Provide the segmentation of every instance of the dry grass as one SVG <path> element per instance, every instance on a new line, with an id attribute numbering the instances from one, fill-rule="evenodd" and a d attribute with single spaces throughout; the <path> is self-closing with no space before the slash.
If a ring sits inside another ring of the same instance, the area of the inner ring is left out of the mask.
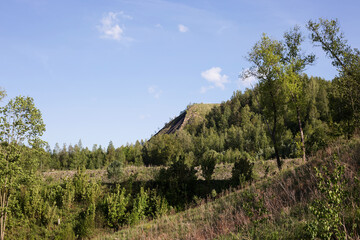
<path id="1" fill-rule="evenodd" d="M 212 239 L 216 238 L 221 239 L 253 239 L 248 226 L 252 226 L 256 223 L 266 222 L 266 231 L 270 231 L 269 226 L 279 227 L 278 223 L 279 219 L 288 219 L 290 215 L 297 208 L 303 210 L 312 199 L 320 197 L 317 188 L 317 180 L 315 173 L 314 166 L 320 166 L 326 163 L 332 158 L 334 153 L 338 155 L 342 163 L 346 165 L 346 178 L 351 179 L 359 170 L 360 160 L 360 140 L 358 139 L 352 143 L 342 141 L 335 143 L 323 151 L 319 152 L 306 163 L 302 163 L 298 160 L 289 160 L 285 161 L 284 169 L 280 173 L 278 172 L 272 176 L 272 172 L 270 170 L 267 177 L 261 176 L 261 170 L 259 173 L 259 181 L 240 190 L 228 191 L 221 194 L 220 199 L 204 201 L 199 206 L 177 214 L 168 215 L 161 218 L 132 227 L 127 227 L 116 233 L 99 237 L 96 239 Z M 296 221 L 303 224 L 304 219 L 302 214 L 298 214 Z M 286 230 L 292 234 L 291 223 Z"/>
<path id="2" fill-rule="evenodd" d="M 134 177 L 134 181 L 146 181 L 153 180 L 155 177 L 163 167 L 156 167 L 134 166 L 128 166 L 124 168 L 123 175 L 119 181 L 126 181 L 132 176 Z M 72 178 L 77 171 L 75 170 L 66 170 L 62 171 L 57 170 L 53 171 L 43 172 L 44 179 L 48 179 L 48 181 L 61 181 L 67 178 Z M 107 171 L 102 169 L 97 170 L 86 170 L 85 172 L 89 175 L 91 179 L 100 181 L 104 183 L 110 183 L 113 181 L 107 178 Z"/>

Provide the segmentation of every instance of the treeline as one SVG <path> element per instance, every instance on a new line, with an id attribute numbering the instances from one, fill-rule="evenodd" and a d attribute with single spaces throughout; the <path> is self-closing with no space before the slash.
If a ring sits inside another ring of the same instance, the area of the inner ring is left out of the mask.
<path id="1" fill-rule="evenodd" d="M 78 144 L 68 146 L 65 144 L 60 149 L 58 142 L 53 150 L 47 145 L 42 161 L 42 169 L 46 170 L 49 169 L 59 169 L 63 170 L 83 168 L 90 169 L 100 169 L 114 161 L 118 161 L 126 164 L 140 166 L 138 165 L 143 165 L 142 154 L 142 147 L 144 144 L 144 140 L 138 141 L 134 144 L 130 144 L 116 148 L 115 148 L 111 140 L 106 149 L 101 146 L 94 145 L 91 150 L 83 147 L 80 139 Z"/>
<path id="2" fill-rule="evenodd" d="M 118 161 L 125 165 L 164 165 L 168 166 L 182 157 L 186 158 L 185 162 L 190 165 L 199 165 L 200 160 L 207 156 L 211 152 L 217 152 L 217 162 L 234 162 L 235 157 L 246 156 L 254 159 L 269 159 L 274 158 L 274 150 L 263 119 L 257 97 L 257 87 L 242 92 L 236 90 L 230 100 L 214 107 L 201 124 L 191 124 L 187 125 L 184 130 L 179 131 L 174 134 L 159 134 L 153 137 L 148 141 L 138 141 L 134 144 L 119 147 L 115 148 L 112 142 L 105 148 L 96 145 L 90 150 L 82 146 L 81 139 L 78 144 L 60 147 L 57 143 L 52 151 L 48 146 L 42 161 L 42 169 L 77 169 L 82 166 L 88 169 L 100 169 L 106 167 L 113 161 Z M 308 153 L 313 152 L 326 145 L 328 141 L 337 136 L 350 133 L 347 129 L 347 125 L 339 116 L 338 111 L 337 85 L 336 81 L 329 81 L 316 77 L 309 77 L 303 74 L 305 100 L 302 108 L 304 133 L 306 137 L 305 145 Z M 301 157 L 300 141 L 295 113 L 289 109 L 280 117 L 281 126 L 283 135 L 280 144 L 280 154 L 282 158 Z"/>
<path id="3" fill-rule="evenodd" d="M 197 125 L 187 125 L 184 130 L 179 131 L 174 134 L 159 134 L 153 137 L 148 141 L 138 141 L 134 144 L 115 148 L 111 141 L 106 149 L 94 144 L 92 150 L 82 147 L 81 141 L 73 146 L 64 144 L 61 149 L 57 143 L 53 151 L 48 147 L 42 162 L 43 169 L 75 169 L 82 167 L 89 169 L 100 169 L 106 167 L 113 161 L 118 161 L 125 165 L 164 165 L 169 166 L 181 158 L 185 158 L 185 162 L 190 165 L 197 165 L 212 152 L 216 152 L 216 161 L 232 163 L 238 157 L 246 156 L 255 159 L 270 159 L 275 157 L 274 147 L 267 132 L 267 127 L 261 112 L 258 96 L 258 90 L 256 86 L 253 90 L 248 88 L 245 92 L 235 91 L 231 99 L 213 108 L 202 123 Z M 303 117 L 302 123 L 305 139 L 306 153 L 310 154 L 325 146 L 331 140 L 341 135 L 350 136 L 354 129 L 344 117 L 343 99 L 339 93 L 339 80 L 327 81 L 318 77 L 309 77 L 303 73 L 304 93 L 301 113 Z M 300 135 L 297 124 L 296 114 L 290 107 L 279 117 L 278 127 L 281 134 L 281 139 L 279 143 L 279 151 L 281 158 L 288 158 L 301 157 L 302 153 Z"/>

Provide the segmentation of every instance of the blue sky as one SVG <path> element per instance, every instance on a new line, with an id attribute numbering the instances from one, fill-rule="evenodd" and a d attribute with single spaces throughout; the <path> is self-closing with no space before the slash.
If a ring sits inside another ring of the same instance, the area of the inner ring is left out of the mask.
<path id="1" fill-rule="evenodd" d="M 357 26 L 360 22 L 360 1 L 307 1 L 229 0 L 219 1 L 215 0 L 179 1 L 151 0 L 144 1 L 132 0 L 125 1 L 121 0 L 2 0 L 0 4 L 0 86 L 8 92 L 8 99 L 20 95 L 32 96 L 48 128 L 43 137 L 53 148 L 56 143 L 76 144 L 80 138 L 84 146 L 101 145 L 106 147 L 111 139 L 116 146 L 149 138 L 170 119 L 186 108 L 189 103 L 217 103 L 228 100 L 235 90 L 243 90 L 250 85 L 238 80 L 239 73 L 250 66 L 244 58 L 264 31 L 273 38 L 281 39 L 283 33 L 296 24 L 301 26 L 307 36 L 304 26 L 309 19 L 326 18 L 338 18 L 345 36 L 353 47 L 360 47 L 360 34 Z M 320 76 L 330 80 L 336 75 L 336 71 L 318 48 L 314 48 L 307 42 L 307 51 L 317 53 L 317 63 L 306 70 L 309 75 Z"/>

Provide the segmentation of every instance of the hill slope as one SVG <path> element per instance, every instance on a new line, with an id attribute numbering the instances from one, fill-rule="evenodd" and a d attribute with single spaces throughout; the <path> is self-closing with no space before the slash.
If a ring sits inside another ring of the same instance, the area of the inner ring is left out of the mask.
<path id="1" fill-rule="evenodd" d="M 358 191 L 360 184 L 357 178 L 360 165 L 360 138 L 355 138 L 349 141 L 338 141 L 323 151 L 318 152 L 312 159 L 295 167 L 290 167 L 273 176 L 265 178 L 242 189 L 230 193 L 226 193 L 221 197 L 214 200 L 209 199 L 198 206 L 177 214 L 164 216 L 158 219 L 130 228 L 126 228 L 114 234 L 102 236 L 101 239 L 311 239 L 308 226 L 314 223 L 314 217 L 309 209 L 315 199 L 324 199 L 321 201 L 327 201 L 318 189 L 319 179 L 314 167 L 321 169 L 325 165 L 330 169 L 334 169 L 334 156 L 338 157 L 340 164 L 345 167 L 345 172 L 341 177 L 347 184 L 342 186 L 348 193 L 346 199 L 342 200 L 340 214 L 342 221 L 340 228 L 346 231 L 348 239 L 358 239 L 360 230 L 360 215 L 356 209 L 360 209 Z M 346 207 L 345 202 L 351 203 Z M 326 170 L 322 173 L 327 175 Z"/>
<path id="2" fill-rule="evenodd" d="M 206 115 L 210 112 L 213 107 L 221 105 L 219 104 L 207 104 L 201 103 L 199 104 L 193 104 L 188 106 L 187 109 L 180 113 L 180 115 L 175 118 L 168 123 L 157 133 L 154 135 L 163 134 L 169 134 L 174 133 L 179 130 L 180 130 L 189 125 L 196 126 L 203 122 L 205 118 Z"/>

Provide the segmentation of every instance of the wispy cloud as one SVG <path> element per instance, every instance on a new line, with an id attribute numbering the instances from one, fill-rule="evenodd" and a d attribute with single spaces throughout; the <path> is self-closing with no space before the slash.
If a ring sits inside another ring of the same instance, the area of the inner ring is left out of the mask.
<path id="1" fill-rule="evenodd" d="M 228 80 L 228 76 L 224 74 L 222 76 L 221 73 L 222 69 L 219 67 L 213 67 L 201 73 L 201 76 L 210 83 L 213 85 L 211 85 L 206 87 L 202 87 L 201 89 L 201 93 L 204 93 L 209 90 L 216 87 L 223 89 L 225 89 L 225 84 L 231 82 Z"/>
<path id="2" fill-rule="evenodd" d="M 127 15 L 122 12 L 109 12 L 102 18 L 100 22 L 101 24 L 97 26 L 98 29 L 101 34 L 100 38 L 109 39 L 120 41 L 124 40 L 128 41 L 132 39 L 131 38 L 124 36 L 124 29 L 125 29 L 124 25 L 120 26 L 120 22 L 119 18 L 131 20 L 132 18 L 131 16 Z"/>
<path id="3" fill-rule="evenodd" d="M 178 27 L 179 32 L 184 33 L 188 32 L 189 28 L 182 24 L 179 24 Z"/>
<path id="4" fill-rule="evenodd" d="M 154 97 L 154 98 L 159 99 L 161 94 L 162 94 L 162 90 L 160 89 L 156 86 L 150 86 L 148 89 L 148 93 Z"/>

